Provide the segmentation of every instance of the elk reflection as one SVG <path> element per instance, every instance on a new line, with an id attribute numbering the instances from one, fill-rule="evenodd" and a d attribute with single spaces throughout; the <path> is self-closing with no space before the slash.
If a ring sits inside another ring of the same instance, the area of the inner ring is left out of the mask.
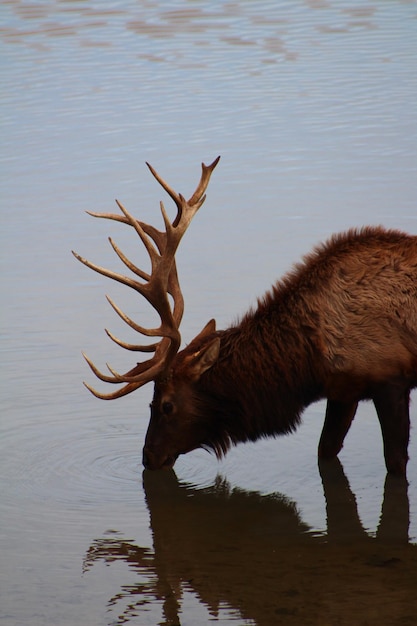
<path id="1" fill-rule="evenodd" d="M 109 601 L 109 605 L 118 605 L 119 624 L 132 620 L 144 604 L 163 603 L 164 625 L 179 625 L 184 591 L 192 591 L 214 616 L 221 607 L 231 607 L 243 618 L 259 626 L 275 624 L 322 624 L 325 616 L 328 623 L 360 623 L 354 617 L 376 616 L 380 606 L 384 617 L 409 619 L 416 614 L 417 563 L 416 546 L 408 544 L 409 510 L 406 479 L 387 476 L 380 521 L 375 537 L 368 534 L 361 525 L 354 498 L 339 460 L 319 464 L 327 510 L 327 535 L 318 536 L 303 522 L 295 504 L 282 495 L 264 496 L 230 487 L 226 481 L 219 479 L 213 486 L 200 489 L 179 482 L 174 472 L 144 472 L 143 481 L 153 534 L 153 551 L 115 537 L 97 539 L 87 552 L 84 565 L 86 571 L 99 559 L 108 563 L 121 558 L 146 582 L 124 587 Z"/>

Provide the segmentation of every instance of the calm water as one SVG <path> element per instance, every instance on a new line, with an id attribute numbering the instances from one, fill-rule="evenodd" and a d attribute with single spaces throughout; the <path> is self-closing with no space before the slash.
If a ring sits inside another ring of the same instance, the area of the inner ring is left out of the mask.
<path id="1" fill-rule="evenodd" d="M 2 322 L 0 623 L 6 626 L 134 625 L 277 624 L 413 624 L 417 610 L 417 451 L 415 427 L 411 434 L 408 484 L 386 481 L 379 429 L 371 404 L 361 407 L 337 465 L 318 468 L 316 450 L 323 419 L 323 403 L 310 407 L 298 432 L 290 437 L 237 447 L 220 463 L 201 450 L 179 459 L 174 473 L 142 475 L 140 455 L 147 424 L 151 386 L 117 402 L 103 403 L 88 394 L 80 382 L 93 380 L 79 353 L 84 348 L 97 364 L 111 363 L 121 370 L 133 364 L 103 333 L 104 326 L 123 338 L 130 335 L 104 300 L 107 292 L 136 319 L 146 320 L 146 305 L 83 267 L 69 254 L 72 248 L 104 265 L 118 267 L 106 238 L 109 233 L 134 260 L 144 259 L 135 239 L 118 224 L 98 223 L 84 214 L 85 209 L 113 211 L 115 196 L 144 220 L 157 223 L 161 192 L 143 163 L 149 160 L 178 191 L 189 194 L 199 177 L 199 164 L 221 154 L 204 207 L 183 242 L 178 261 L 186 305 L 182 337 L 188 342 L 213 315 L 223 328 L 247 308 L 313 244 L 346 227 L 381 223 L 417 234 L 417 42 L 417 6 L 416 2 L 279 1 L 72 1 L 1 2 L 2 166 Z M 411 415 L 416 426 L 416 396 Z"/>

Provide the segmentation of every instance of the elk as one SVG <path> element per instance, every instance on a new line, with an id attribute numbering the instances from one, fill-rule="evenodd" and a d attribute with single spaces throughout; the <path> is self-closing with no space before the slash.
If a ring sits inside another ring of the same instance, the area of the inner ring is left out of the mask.
<path id="1" fill-rule="evenodd" d="M 153 353 L 152 357 L 137 364 L 125 374 L 121 374 L 108 365 L 109 374 L 103 373 L 84 355 L 91 369 L 101 381 L 123 385 L 112 393 L 104 394 L 85 384 L 94 395 L 103 399 L 117 399 L 154 380 L 151 415 L 143 450 L 143 466 L 149 469 L 172 468 L 178 456 L 200 447 L 212 451 L 220 458 L 235 444 L 294 431 L 300 422 L 303 410 L 318 399 L 327 399 L 324 424 L 318 447 L 319 458 L 328 459 L 338 456 L 360 400 L 372 400 L 381 426 L 386 468 L 389 473 L 405 475 L 408 457 L 410 392 L 417 384 L 417 237 L 399 231 L 369 226 L 335 235 L 326 243 L 318 246 L 280 280 L 235 324 L 224 330 L 217 330 L 214 319 L 182 350 L 179 328 L 184 308 L 175 261 L 176 250 L 192 219 L 203 203 L 211 175 L 219 160 L 220 156 L 208 166 L 203 163 L 201 178 L 189 201 L 172 189 L 148 163 L 151 173 L 175 203 L 178 212 L 172 223 L 160 202 L 165 231 L 135 219 L 119 201 L 120 214 L 89 213 L 93 216 L 123 222 L 134 229 L 146 248 L 151 264 L 150 274 L 135 266 L 109 237 L 113 250 L 135 278 L 106 269 L 87 260 L 74 252 L 76 258 L 90 268 L 135 290 L 149 302 L 159 315 L 160 325 L 155 328 L 145 328 L 133 321 L 107 296 L 111 306 L 128 325 L 143 336 L 160 338 L 158 342 L 146 345 L 125 343 L 106 330 L 112 341 L 129 350 Z"/>

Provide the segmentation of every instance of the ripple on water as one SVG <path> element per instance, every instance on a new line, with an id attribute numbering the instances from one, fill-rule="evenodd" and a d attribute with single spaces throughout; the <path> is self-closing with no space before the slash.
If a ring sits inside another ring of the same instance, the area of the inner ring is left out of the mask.
<path id="1" fill-rule="evenodd" d="M 89 505 L 136 502 L 141 483 L 141 437 L 123 425 L 113 428 L 108 425 L 80 424 L 80 428 L 54 423 L 27 426 L 8 434 L 13 443 L 13 449 L 6 464 L 5 489 L 6 502 L 8 491 L 12 499 L 29 499 L 40 501 L 51 501 L 71 506 L 71 508 L 83 508 Z"/>

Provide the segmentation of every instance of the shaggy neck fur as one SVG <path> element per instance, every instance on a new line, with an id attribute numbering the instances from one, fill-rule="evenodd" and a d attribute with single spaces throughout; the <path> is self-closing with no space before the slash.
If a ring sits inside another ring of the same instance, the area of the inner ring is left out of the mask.
<path id="1" fill-rule="evenodd" d="M 256 311 L 249 312 L 238 325 L 216 334 L 221 338 L 220 356 L 216 364 L 201 377 L 196 386 L 196 399 L 198 411 L 208 427 L 209 434 L 204 446 L 214 449 L 218 456 L 224 454 L 232 444 L 291 432 L 299 425 L 301 413 L 306 406 L 321 396 L 321 390 L 314 373 L 314 323 L 307 324 L 301 332 L 293 312 L 289 315 L 284 301 L 289 297 L 285 289 L 280 293 L 275 289 L 260 302 Z"/>

